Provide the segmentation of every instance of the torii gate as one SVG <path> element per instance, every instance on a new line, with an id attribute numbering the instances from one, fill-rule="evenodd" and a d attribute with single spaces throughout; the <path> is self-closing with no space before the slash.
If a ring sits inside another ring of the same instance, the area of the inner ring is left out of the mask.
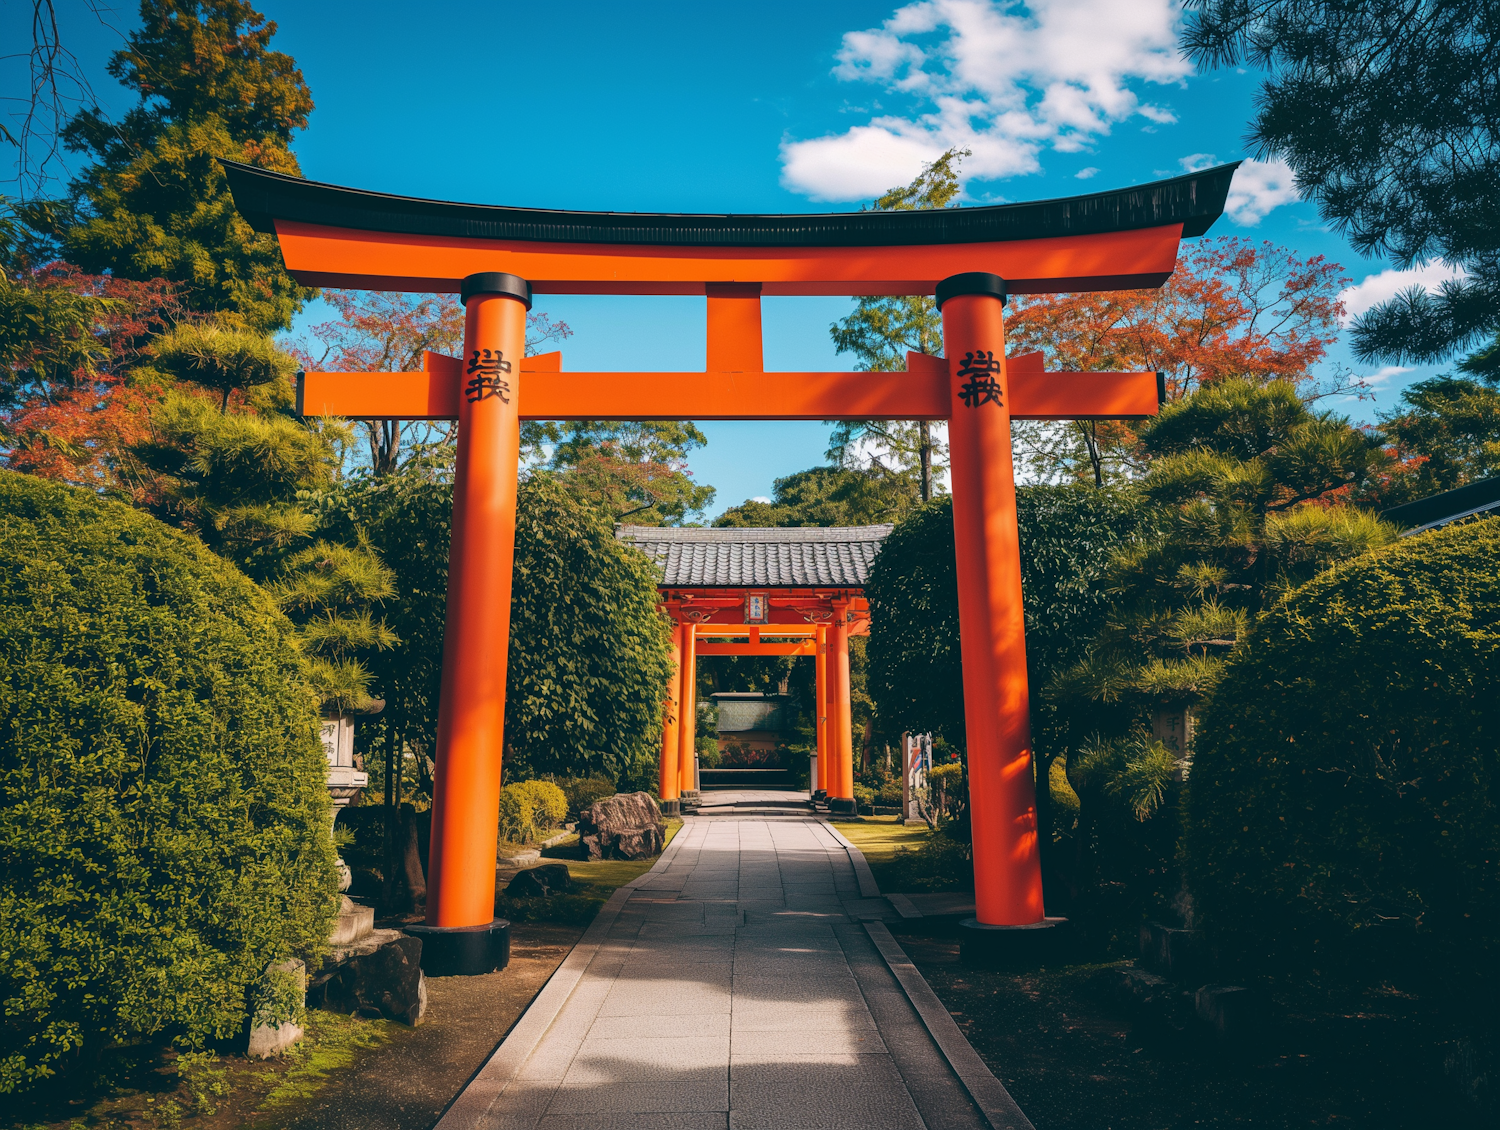
<path id="1" fill-rule="evenodd" d="M 223 161 L 237 208 L 255 230 L 277 235 L 287 271 L 304 285 L 460 294 L 466 309 L 463 359 L 428 356 L 421 373 L 306 374 L 299 382 L 300 412 L 350 417 L 459 420 L 443 675 L 437 740 L 424 964 L 480 973 L 501 964 L 509 927 L 492 917 L 520 419 L 948 419 L 960 622 L 978 931 L 1030 931 L 1045 924 L 1038 853 L 1010 419 L 1137 418 L 1154 414 L 1160 400 L 1156 373 L 1044 373 L 1038 359 L 1005 357 L 1003 311 L 1007 293 L 1073 292 L 1158 287 L 1173 273 L 1180 238 L 1202 235 L 1223 211 L 1234 164 L 1114 192 L 1032 203 L 921 211 L 755 216 L 592 213 L 459 204 L 362 192 Z M 707 296 L 707 371 L 700 373 L 563 373 L 559 354 L 523 359 L 525 319 L 534 293 L 701 294 Z M 935 294 L 942 317 L 945 359 L 910 354 L 906 372 L 765 373 L 759 301 L 762 295 L 904 295 Z"/>
<path id="2" fill-rule="evenodd" d="M 648 553 L 661 571 L 661 606 L 673 624 L 673 663 L 677 674 L 669 680 L 660 763 L 660 790 L 664 811 L 676 813 L 682 796 L 695 790 L 696 661 L 699 656 L 812 656 L 815 661 L 816 777 L 812 782 L 814 796 L 827 796 L 831 814 L 855 814 L 850 694 L 849 639 L 869 632 L 869 609 L 863 590 L 868 570 L 892 526 L 877 527 L 670 529 L 618 526 L 616 537 Z"/>

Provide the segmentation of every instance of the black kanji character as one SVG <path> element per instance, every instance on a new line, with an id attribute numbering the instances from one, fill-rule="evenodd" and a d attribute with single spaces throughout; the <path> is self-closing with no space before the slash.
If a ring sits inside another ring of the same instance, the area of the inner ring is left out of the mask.
<path id="1" fill-rule="evenodd" d="M 498 375 L 511 372 L 511 363 L 505 360 L 501 350 L 475 349 L 466 368 L 466 372 L 471 378 L 465 387 L 466 397 L 470 403 L 497 396 L 505 403 L 509 403 L 510 385 Z"/>
<path id="2" fill-rule="evenodd" d="M 960 398 L 966 406 L 973 408 L 992 402 L 1002 406 L 1001 387 L 995 375 L 1001 370 L 1001 364 L 994 356 L 993 351 L 974 351 L 965 354 L 958 374 L 960 378 L 968 377 L 967 382 L 959 387 Z"/>

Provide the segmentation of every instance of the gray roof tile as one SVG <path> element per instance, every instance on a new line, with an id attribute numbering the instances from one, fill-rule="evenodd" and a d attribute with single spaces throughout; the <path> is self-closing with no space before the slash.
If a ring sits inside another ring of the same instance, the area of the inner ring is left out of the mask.
<path id="1" fill-rule="evenodd" d="M 663 587 L 859 587 L 865 585 L 870 567 L 893 526 L 878 525 L 853 527 L 689 528 L 622 526 L 616 528 L 616 537 L 644 551 L 657 564 Z"/>

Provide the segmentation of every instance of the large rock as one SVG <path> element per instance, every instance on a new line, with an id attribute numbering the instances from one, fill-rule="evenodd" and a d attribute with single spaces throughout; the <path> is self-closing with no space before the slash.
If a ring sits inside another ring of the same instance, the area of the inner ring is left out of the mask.
<path id="1" fill-rule="evenodd" d="M 619 794 L 596 802 L 581 812 L 578 827 L 581 842 L 590 860 L 613 858 L 636 860 L 652 857 L 660 853 L 665 843 L 665 825 L 659 808 L 654 798 L 645 791 L 629 794 Z"/>
<path id="2" fill-rule="evenodd" d="M 1197 1015 L 1219 1040 L 1226 1043 L 1245 1043 L 1263 1035 L 1268 1027 L 1270 1010 L 1267 995 L 1259 989 L 1224 985 L 1206 985 L 1197 990 L 1195 1001 Z"/>
<path id="3" fill-rule="evenodd" d="M 570 876 L 566 864 L 550 863 L 519 872 L 506 887 L 506 895 L 513 897 L 544 897 L 567 892 L 571 884 Z"/>
<path id="4" fill-rule="evenodd" d="M 414 1026 L 421 1022 L 427 1005 L 427 991 L 420 963 L 422 943 L 420 939 L 388 930 L 377 930 L 345 956 L 331 972 L 327 967 L 307 997 L 309 1005 L 347 1014 L 354 1014 L 373 1019 L 381 1017 Z"/>

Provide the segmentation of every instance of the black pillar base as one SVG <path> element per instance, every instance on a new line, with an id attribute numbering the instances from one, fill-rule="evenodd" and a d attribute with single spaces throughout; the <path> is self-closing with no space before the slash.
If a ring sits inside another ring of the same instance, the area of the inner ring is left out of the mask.
<path id="1" fill-rule="evenodd" d="M 681 815 L 681 804 L 679 799 L 674 798 L 669 800 L 663 800 L 659 801 L 659 807 L 662 815 L 670 817 Z"/>
<path id="2" fill-rule="evenodd" d="M 812 792 L 811 798 L 814 802 L 825 801 L 828 795 L 826 789 L 818 789 Z"/>
<path id="3" fill-rule="evenodd" d="M 468 927 L 441 927 L 425 925 L 405 926 L 405 932 L 423 941 L 420 963 L 423 972 L 429 976 L 463 976 L 480 975 L 503 969 L 508 965 L 510 954 L 510 921 L 498 918 L 487 924 Z"/>
<path id="4" fill-rule="evenodd" d="M 829 808 L 831 815 L 857 816 L 857 801 L 853 798 L 843 798 L 831 797 L 828 801 Z"/>
<path id="5" fill-rule="evenodd" d="M 964 962 L 989 968 L 1008 969 L 1027 969 L 1067 960 L 1066 948 L 1071 936 L 1067 918 L 1046 918 L 1040 923 L 1015 926 L 1002 926 L 983 924 L 971 918 L 960 923 L 961 957 Z"/>

